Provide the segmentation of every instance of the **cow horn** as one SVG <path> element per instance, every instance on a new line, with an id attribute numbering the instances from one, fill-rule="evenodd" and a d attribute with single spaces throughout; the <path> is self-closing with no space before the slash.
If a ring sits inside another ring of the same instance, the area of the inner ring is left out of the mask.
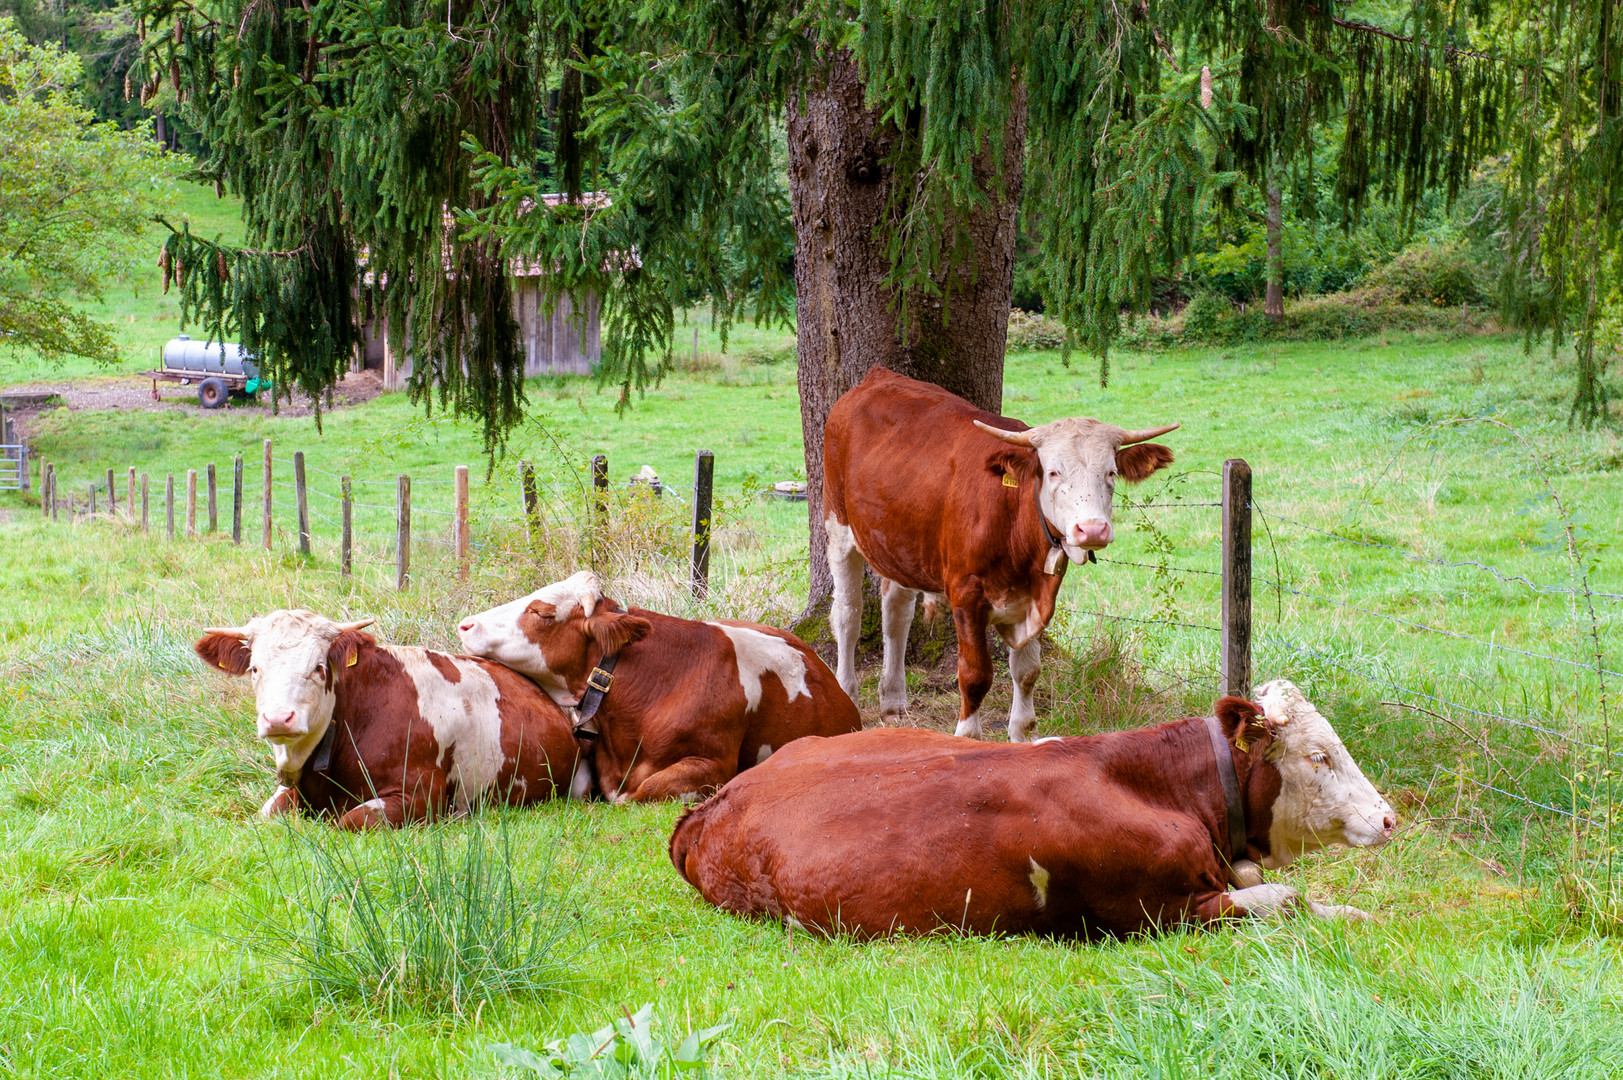
<path id="1" fill-rule="evenodd" d="M 202 632 L 205 636 L 217 635 L 240 639 L 245 641 L 251 639 L 252 633 L 248 625 L 234 628 L 205 627 Z"/>
<path id="2" fill-rule="evenodd" d="M 367 618 L 352 622 L 337 624 L 339 632 L 356 631 L 371 625 L 376 621 L 375 618 Z"/>
<path id="3" fill-rule="evenodd" d="M 973 420 L 974 425 L 989 434 L 1009 444 L 1026 448 L 1035 448 L 1036 444 L 1032 437 L 1032 431 L 1013 431 L 997 428 L 978 420 Z"/>
<path id="4" fill-rule="evenodd" d="M 1176 423 L 1169 425 L 1135 431 L 1125 431 L 1120 444 L 1123 446 L 1150 440 L 1178 429 L 1182 425 Z"/>

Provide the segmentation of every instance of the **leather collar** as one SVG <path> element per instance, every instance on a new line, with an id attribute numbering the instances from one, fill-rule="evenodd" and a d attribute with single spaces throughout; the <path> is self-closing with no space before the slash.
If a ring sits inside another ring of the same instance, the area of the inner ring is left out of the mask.
<path id="1" fill-rule="evenodd" d="M 578 705 L 571 710 L 572 730 L 577 739 L 588 741 L 596 739 L 600 733 L 594 718 L 613 683 L 613 672 L 618 660 L 618 652 L 603 656 L 587 677 L 587 689 L 583 694 Z"/>
<path id="2" fill-rule="evenodd" d="M 336 740 L 337 723 L 334 718 L 329 723 L 325 733 L 307 762 L 308 767 L 315 773 L 324 773 L 330 768 L 332 753 Z"/>
<path id="3" fill-rule="evenodd" d="M 1211 741 L 1215 762 L 1223 791 L 1227 817 L 1228 863 L 1244 858 L 1248 834 L 1245 814 L 1232 754 L 1232 748 L 1224 735 L 1216 717 L 1205 717 L 1205 724 Z"/>

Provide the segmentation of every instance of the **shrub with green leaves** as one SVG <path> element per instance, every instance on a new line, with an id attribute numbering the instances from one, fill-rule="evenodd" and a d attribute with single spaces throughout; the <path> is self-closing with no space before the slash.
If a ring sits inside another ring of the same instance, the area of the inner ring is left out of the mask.
<path id="1" fill-rule="evenodd" d="M 1477 281 L 1478 268 L 1460 245 L 1422 242 L 1411 245 L 1388 263 L 1375 270 L 1366 280 L 1367 285 L 1390 292 L 1398 303 L 1456 307 L 1462 304 L 1477 303 L 1483 299 L 1483 291 Z"/>
<path id="2" fill-rule="evenodd" d="M 704 1076 L 704 1050 L 728 1028 L 727 1024 L 690 1031 L 675 1048 L 655 1037 L 653 1005 L 649 1003 L 593 1033 L 576 1033 L 549 1043 L 541 1054 L 512 1044 L 493 1044 L 488 1048 L 502 1064 L 548 1078 L 576 1077 L 586 1080 L 663 1080 L 680 1075 L 698 1077 Z"/>
<path id="3" fill-rule="evenodd" d="M 270 855 L 279 888 L 276 897 L 250 903 L 242 914 L 246 941 L 259 953 L 325 998 L 358 1000 L 390 1012 L 407 1004 L 466 1013 L 485 1001 L 508 994 L 543 994 L 560 988 L 567 970 L 561 955 L 571 924 L 548 907 L 550 866 L 544 862 L 533 881 L 519 878 L 505 825 L 493 829 L 478 819 L 463 825 L 446 824 L 352 837 L 315 822 L 285 826 L 286 849 Z"/>
<path id="4" fill-rule="evenodd" d="M 1014 308 L 1010 311 L 1006 351 L 1014 352 L 1062 349 L 1066 345 L 1067 332 L 1063 323 L 1043 316 Z"/>

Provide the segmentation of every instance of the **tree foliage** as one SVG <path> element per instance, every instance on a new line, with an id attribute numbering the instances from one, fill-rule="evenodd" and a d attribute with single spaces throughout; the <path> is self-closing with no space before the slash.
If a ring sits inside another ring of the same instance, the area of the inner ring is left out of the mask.
<path id="1" fill-rule="evenodd" d="M 577 0 L 451 0 L 141 0 L 148 40 L 141 75 L 149 92 L 170 79 L 213 151 L 199 171 L 242 193 L 253 251 L 225 251 L 183 234 L 171 241 L 189 306 L 231 326 L 266 360 L 279 385 L 318 391 L 338 375 L 354 345 L 361 304 L 386 311 L 397 346 L 411 345 L 417 398 L 483 419 L 492 449 L 521 412 L 520 353 L 507 310 L 511 259 L 539 261 L 553 289 L 598 293 L 606 325 L 603 374 L 628 398 L 667 369 L 677 304 L 702 288 L 720 319 L 785 317 L 790 309 L 788 213 L 771 161 L 772 131 L 784 108 L 841 49 L 859 58 L 870 102 L 901 134 L 887 164 L 908 178 L 877 225 L 898 297 L 940 295 L 948 270 L 967 256 L 957 223 L 988 198 L 985 165 L 996 175 L 1013 109 L 1027 110 L 1025 210 L 1042 224 L 1039 275 L 1048 305 L 1083 346 L 1105 356 L 1125 310 L 1149 304 L 1156 270 L 1188 260 L 1199 224 L 1232 204 L 1237 187 L 1290 172 L 1309 212 L 1349 226 L 1377 199 L 1410 212 L 1429 191 L 1453 198 L 1485 155 L 1510 154 L 1504 228 L 1512 252 L 1500 299 L 1529 328 L 1576 334 L 1584 364 L 1574 417 L 1591 421 L 1603 406 L 1591 332 L 1613 286 L 1616 204 L 1609 192 L 1619 148 L 1615 0 L 1416 0 L 1371 9 L 1325 0 Z M 1334 184 L 1314 179 L 1325 131 L 1336 133 Z"/>
<path id="2" fill-rule="evenodd" d="M 133 259 L 147 254 L 141 243 L 154 213 L 165 209 L 172 193 L 160 149 L 142 133 L 122 131 L 109 122 L 98 123 L 80 100 L 81 70 L 78 57 L 55 46 L 31 47 L 10 18 L 0 17 L 0 345 L 34 350 L 49 357 L 70 354 L 101 360 L 116 359 L 117 349 L 111 329 L 71 303 L 75 297 L 97 297 L 108 280 L 129 268 Z"/>

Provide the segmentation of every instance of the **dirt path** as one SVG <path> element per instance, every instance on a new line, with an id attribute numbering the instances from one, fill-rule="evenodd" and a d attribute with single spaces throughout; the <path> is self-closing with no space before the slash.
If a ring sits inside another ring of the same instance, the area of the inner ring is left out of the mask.
<path id="1" fill-rule="evenodd" d="M 26 438 L 31 422 L 44 410 L 66 405 L 70 410 L 128 410 L 151 411 L 169 410 L 196 414 L 205 412 L 198 403 L 196 387 L 158 382 L 158 398 L 154 400 L 152 380 L 137 376 L 121 376 L 6 387 L 0 390 L 0 401 L 12 395 L 53 395 L 44 403 L 21 405 L 12 410 L 20 433 Z M 375 371 L 350 372 L 334 389 L 324 407 L 335 409 L 358 405 L 371 400 L 381 393 L 381 381 Z M 277 415 L 297 417 L 310 415 L 315 409 L 307 396 L 295 391 L 291 401 L 284 399 L 277 403 Z M 246 409 L 270 414 L 271 404 L 267 395 L 261 395 L 261 404 L 249 405 L 233 401 L 226 411 Z"/>

